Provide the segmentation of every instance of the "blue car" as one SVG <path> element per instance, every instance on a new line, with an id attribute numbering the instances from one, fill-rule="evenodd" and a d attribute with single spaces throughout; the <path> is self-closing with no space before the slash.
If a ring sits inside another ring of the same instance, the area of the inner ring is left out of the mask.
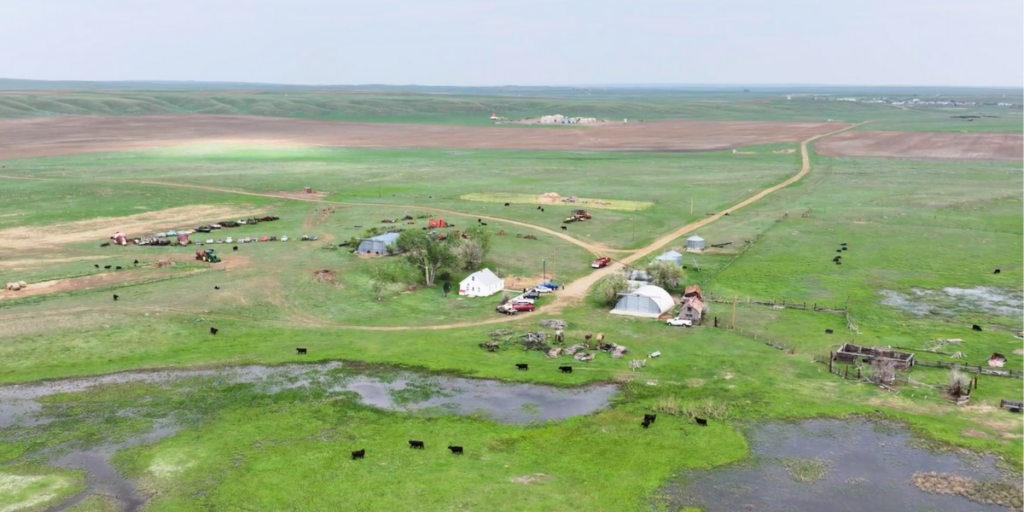
<path id="1" fill-rule="evenodd" d="M 540 284 L 539 286 L 542 287 L 548 288 L 553 290 L 557 290 L 558 289 L 558 285 L 552 282 L 548 281 L 545 282 Z"/>

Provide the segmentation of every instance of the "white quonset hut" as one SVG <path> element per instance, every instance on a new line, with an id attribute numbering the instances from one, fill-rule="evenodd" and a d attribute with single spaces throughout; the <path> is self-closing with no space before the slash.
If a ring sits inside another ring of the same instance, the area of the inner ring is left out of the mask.
<path id="1" fill-rule="evenodd" d="M 460 282 L 459 287 L 459 295 L 470 297 L 485 297 L 503 291 L 505 287 L 505 282 L 491 271 L 485 268 L 470 275 Z"/>
<path id="2" fill-rule="evenodd" d="M 693 235 L 687 239 L 686 244 L 686 250 L 688 251 L 699 252 L 704 250 L 705 244 L 705 240 L 699 236 Z"/>
<path id="3" fill-rule="evenodd" d="M 673 309 L 675 303 L 670 294 L 662 288 L 651 285 L 643 286 L 632 292 L 621 294 L 618 302 L 611 313 L 616 314 L 653 318 L 657 318 Z"/>
<path id="4" fill-rule="evenodd" d="M 671 250 L 659 256 L 654 260 L 659 261 L 670 261 L 678 266 L 682 266 L 683 258 L 682 254 L 674 250 Z"/>

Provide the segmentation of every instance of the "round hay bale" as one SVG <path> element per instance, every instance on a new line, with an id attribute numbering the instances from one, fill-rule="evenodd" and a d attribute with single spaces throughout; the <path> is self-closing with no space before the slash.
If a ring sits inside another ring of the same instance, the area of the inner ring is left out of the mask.
<path id="1" fill-rule="evenodd" d="M 24 281 L 19 281 L 18 283 L 22 289 L 26 288 L 27 286 L 26 282 Z"/>
<path id="2" fill-rule="evenodd" d="M 21 287 L 19 283 L 14 282 L 9 284 L 9 289 L 12 291 L 18 291 L 22 288 Z"/>

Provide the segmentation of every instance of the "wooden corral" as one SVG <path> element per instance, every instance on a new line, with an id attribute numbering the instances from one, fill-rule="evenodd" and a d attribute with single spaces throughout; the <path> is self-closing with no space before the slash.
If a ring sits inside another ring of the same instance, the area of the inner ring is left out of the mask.
<path id="1" fill-rule="evenodd" d="M 850 364 L 856 362 L 858 359 L 866 363 L 872 363 L 877 359 L 892 360 L 895 368 L 900 369 L 907 369 L 914 364 L 914 354 L 885 349 L 874 347 L 861 347 L 850 343 L 846 343 L 837 351 L 832 356 L 834 361 Z"/>

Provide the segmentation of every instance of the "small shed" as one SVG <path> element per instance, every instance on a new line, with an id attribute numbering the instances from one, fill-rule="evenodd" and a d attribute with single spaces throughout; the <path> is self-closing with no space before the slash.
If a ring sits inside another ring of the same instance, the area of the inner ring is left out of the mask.
<path id="1" fill-rule="evenodd" d="M 686 245 L 686 250 L 693 252 L 702 252 L 705 247 L 705 241 L 702 237 L 695 235 L 687 238 Z"/>
<path id="2" fill-rule="evenodd" d="M 620 294 L 618 303 L 610 313 L 623 315 L 656 318 L 671 310 L 675 304 L 670 294 L 662 288 L 651 285 L 645 285 L 632 292 Z"/>
<path id="3" fill-rule="evenodd" d="M 684 299 L 682 306 L 676 318 L 692 321 L 695 326 L 702 321 L 703 316 L 707 313 L 708 309 L 700 297 L 692 296 Z"/>
<path id="4" fill-rule="evenodd" d="M 392 249 L 399 236 L 399 233 L 388 233 L 383 235 L 362 239 L 357 249 L 360 254 L 371 255 L 389 255 L 389 249 Z"/>
<path id="5" fill-rule="evenodd" d="M 694 297 L 704 300 L 704 296 L 702 291 L 699 285 L 695 284 L 693 285 L 689 285 L 685 287 L 683 296 L 687 298 Z"/>
<path id="6" fill-rule="evenodd" d="M 505 287 L 505 282 L 490 270 L 485 268 L 470 275 L 461 281 L 459 285 L 459 295 L 470 297 L 485 297 L 503 291 Z"/>
<path id="7" fill-rule="evenodd" d="M 683 262 L 683 255 L 675 250 L 671 250 L 657 257 L 654 261 L 670 261 L 678 266 L 682 266 Z"/>

